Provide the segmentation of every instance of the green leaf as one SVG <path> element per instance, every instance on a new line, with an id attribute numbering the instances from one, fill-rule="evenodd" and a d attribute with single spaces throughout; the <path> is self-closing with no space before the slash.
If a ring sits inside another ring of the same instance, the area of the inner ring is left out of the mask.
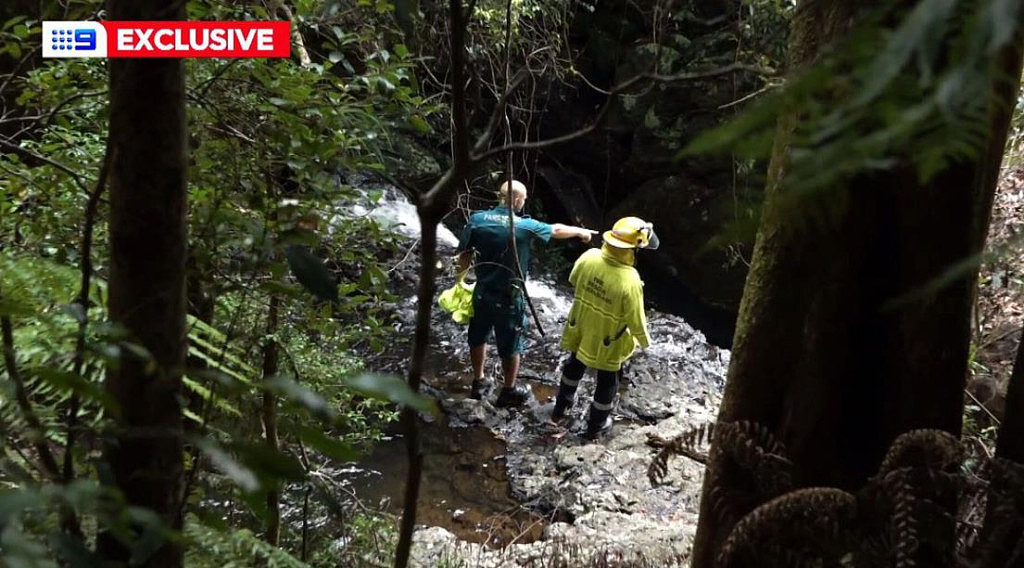
<path id="1" fill-rule="evenodd" d="M 88 549 L 81 540 L 63 532 L 59 532 L 51 535 L 50 540 L 52 546 L 61 558 L 70 566 L 77 568 L 102 568 L 106 565 Z"/>
<path id="2" fill-rule="evenodd" d="M 19 517 L 23 513 L 33 509 L 37 509 L 46 505 L 46 499 L 40 492 L 34 489 L 23 488 L 7 491 L 0 493 L 0 526 L 7 525 L 14 519 Z"/>
<path id="3" fill-rule="evenodd" d="M 371 264 L 365 268 L 360 277 L 359 284 L 361 287 L 368 290 L 373 289 L 379 289 L 386 285 L 387 281 L 387 276 L 379 266 Z"/>
<path id="4" fill-rule="evenodd" d="M 20 16 L 15 16 L 6 21 L 1 27 L 0 25 L 0 31 L 5 31 L 9 29 L 13 26 L 25 20 L 27 16 L 22 15 Z"/>
<path id="5" fill-rule="evenodd" d="M 4 296 L 6 297 L 0 297 L 0 315 L 5 316 L 30 316 L 35 313 L 30 304 L 21 300 Z"/>
<path id="6" fill-rule="evenodd" d="M 998 49 L 1011 40 L 1013 35 L 1019 24 L 1019 13 L 1021 9 L 1020 2 L 1015 0 L 993 0 L 988 6 L 992 30 L 988 47 L 991 53 Z"/>
<path id="7" fill-rule="evenodd" d="M 914 52 L 921 46 L 933 41 L 936 35 L 941 34 L 947 20 L 958 3 L 956 0 L 925 0 L 919 3 L 898 29 L 893 32 L 886 46 L 875 58 L 866 74 L 867 82 L 853 102 L 855 106 L 866 104 L 879 95 L 901 71 L 910 60 Z"/>
<path id="8" fill-rule="evenodd" d="M 212 391 L 194 380 L 193 376 L 186 376 L 182 378 L 184 386 L 201 397 L 206 402 L 214 402 L 217 408 L 240 418 L 243 414 L 222 397 L 214 397 Z M 197 374 L 194 372 L 189 375 Z"/>
<path id="9" fill-rule="evenodd" d="M 293 380 L 283 376 L 278 375 L 269 378 L 265 382 L 266 388 L 281 395 L 305 408 L 314 414 L 327 419 L 333 419 L 334 410 L 323 397 Z"/>
<path id="10" fill-rule="evenodd" d="M 297 425 L 292 428 L 300 439 L 305 443 L 317 451 L 326 456 L 341 461 L 352 461 L 358 457 L 358 453 L 356 449 L 342 440 L 331 436 L 316 428 L 303 425 Z"/>
<path id="11" fill-rule="evenodd" d="M 69 391 L 73 392 L 84 400 L 94 402 L 102 406 L 105 410 L 114 414 L 119 414 L 120 408 L 116 400 L 111 397 L 106 391 L 97 384 L 93 383 L 74 373 L 47 367 L 37 367 L 29 370 L 29 374 L 38 378 L 45 383 L 53 386 L 59 390 Z"/>
<path id="12" fill-rule="evenodd" d="M 404 380 L 397 376 L 367 373 L 346 378 L 343 382 L 350 388 L 364 395 L 398 404 L 402 406 L 407 406 L 417 410 L 436 414 L 438 410 L 435 402 L 430 398 L 414 392 Z"/>
<path id="13" fill-rule="evenodd" d="M 429 124 L 421 117 L 417 115 L 412 115 L 410 118 L 410 122 L 413 127 L 418 131 L 425 134 L 430 132 L 431 128 Z"/>
<path id="14" fill-rule="evenodd" d="M 344 60 L 344 54 L 340 51 L 334 50 L 329 53 L 328 58 L 331 63 L 337 63 L 340 61 Z"/>
<path id="15" fill-rule="evenodd" d="M 306 476 L 305 470 L 299 461 L 293 456 L 278 450 L 274 450 L 262 443 L 233 443 L 229 447 L 249 469 L 265 480 L 270 481 L 303 481 Z"/>
<path id="16" fill-rule="evenodd" d="M 301 287 L 278 281 L 269 281 L 261 284 L 260 288 L 271 294 L 277 294 L 285 297 L 296 298 L 301 295 Z"/>
<path id="17" fill-rule="evenodd" d="M 253 470 L 238 461 L 218 445 L 211 441 L 201 438 L 197 438 L 193 441 L 199 449 L 208 456 L 212 465 L 233 481 L 243 490 L 249 492 L 257 491 L 260 487 L 259 479 Z"/>
<path id="18" fill-rule="evenodd" d="M 285 252 L 288 263 L 294 275 L 300 284 L 316 296 L 324 300 L 337 301 L 337 287 L 334 278 L 320 259 L 315 256 L 304 247 L 288 246 Z"/>

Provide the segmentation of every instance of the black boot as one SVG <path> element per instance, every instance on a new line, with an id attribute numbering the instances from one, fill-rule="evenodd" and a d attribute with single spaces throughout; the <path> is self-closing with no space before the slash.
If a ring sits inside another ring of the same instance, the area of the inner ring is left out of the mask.
<path id="1" fill-rule="evenodd" d="M 568 412 L 573 407 L 574 397 L 568 396 L 563 396 L 561 391 L 557 394 L 551 417 L 551 421 L 558 422 L 563 420 Z"/>
<path id="2" fill-rule="evenodd" d="M 587 427 L 582 436 L 589 440 L 593 440 L 611 431 L 612 425 L 611 410 L 599 410 L 591 406 L 587 422 Z"/>
<path id="3" fill-rule="evenodd" d="M 495 405 L 500 408 L 511 407 L 516 407 L 522 405 L 528 399 L 532 392 L 529 388 L 523 385 L 515 385 L 511 387 L 503 387 L 500 392 Z"/>

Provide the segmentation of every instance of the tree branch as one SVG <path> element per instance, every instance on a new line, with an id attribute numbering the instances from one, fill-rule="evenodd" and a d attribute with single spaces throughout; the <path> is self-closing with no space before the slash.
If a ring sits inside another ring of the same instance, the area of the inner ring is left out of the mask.
<path id="1" fill-rule="evenodd" d="M 24 55 L 15 66 L 0 85 L 0 94 L 4 93 L 11 82 L 18 74 L 21 69 L 28 61 L 34 57 L 41 48 L 41 46 L 37 46 Z"/>
<path id="2" fill-rule="evenodd" d="M 60 481 L 59 471 L 57 463 L 50 448 L 47 444 L 45 433 L 40 420 L 33 408 L 22 376 L 18 367 L 14 345 L 12 324 L 10 316 L 0 316 L 0 336 L 2 336 L 4 362 L 9 377 L 14 387 L 16 402 L 24 418 L 30 429 L 29 437 L 39 457 L 44 475 L 51 481 L 56 483 Z"/>
<path id="3" fill-rule="evenodd" d="M 5 148 L 13 152 L 51 166 L 67 174 L 84 193 L 88 194 L 92 193 L 80 175 L 68 166 L 37 153 L 2 139 L 0 139 L 0 148 Z"/>
<path id="4" fill-rule="evenodd" d="M 436 258 L 437 226 L 444 214 L 457 182 L 463 180 L 471 164 L 466 115 L 464 51 L 465 41 L 465 21 L 461 0 L 449 0 L 451 56 L 453 141 L 453 164 L 448 170 L 420 200 L 417 210 L 421 226 L 421 259 L 417 297 L 418 301 L 414 344 L 408 374 L 408 385 L 413 392 L 418 392 L 429 342 L 431 311 L 435 286 L 434 275 Z M 401 419 L 406 438 L 407 456 L 409 463 L 400 529 L 395 559 L 395 568 L 407 568 L 410 556 L 422 469 L 423 456 L 420 446 L 417 410 L 407 406 L 402 410 Z"/>
<path id="5" fill-rule="evenodd" d="M 461 0 L 450 0 L 451 53 L 453 135 L 453 168 L 459 169 L 470 162 L 470 153 L 466 115 L 465 72 L 465 20 L 462 16 Z"/>
<path id="6" fill-rule="evenodd" d="M 473 149 L 474 154 L 484 151 L 491 138 L 496 130 L 501 119 L 504 114 L 504 110 L 511 95 L 522 83 L 530 74 L 526 68 L 522 68 L 509 83 L 506 89 L 499 99 L 489 119 L 487 128 L 484 132 L 478 139 Z"/>
<path id="7" fill-rule="evenodd" d="M 86 348 L 86 336 L 90 303 L 91 278 L 93 270 L 91 254 L 94 230 L 100 198 L 105 189 L 112 157 L 110 142 L 108 137 L 103 162 L 95 189 L 90 193 L 86 206 L 85 217 L 80 246 L 81 269 L 80 286 L 77 302 L 81 307 L 82 312 L 78 327 L 72 372 L 75 377 L 81 376 L 84 365 Z M 77 421 L 79 409 L 79 399 L 77 394 L 72 394 L 66 419 L 66 440 L 62 471 L 63 483 L 68 484 L 74 479 L 74 470 L 73 447 L 75 442 Z"/>
<path id="8" fill-rule="evenodd" d="M 739 63 L 735 63 L 723 67 L 705 71 L 667 75 L 651 73 L 638 74 L 612 88 L 608 93 L 609 97 L 603 105 L 597 116 L 591 124 L 583 128 L 562 136 L 535 142 L 514 143 L 488 150 L 472 157 L 472 161 L 474 165 L 506 152 L 520 150 L 535 150 L 547 148 L 585 136 L 595 131 L 600 127 L 607 115 L 614 97 L 622 93 L 633 86 L 645 80 L 664 83 L 690 81 L 719 76 L 730 73 L 743 71 L 765 73 L 764 69 Z"/>
<path id="9" fill-rule="evenodd" d="M 103 95 L 109 92 L 105 89 L 87 92 L 82 92 L 72 95 L 59 103 L 48 113 L 42 127 L 48 127 L 59 111 L 72 102 L 79 99 Z"/>

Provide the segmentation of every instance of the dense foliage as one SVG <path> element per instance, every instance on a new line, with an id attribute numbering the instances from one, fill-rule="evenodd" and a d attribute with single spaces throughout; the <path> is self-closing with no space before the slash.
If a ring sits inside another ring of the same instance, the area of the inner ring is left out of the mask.
<path id="1" fill-rule="evenodd" d="M 378 198 L 343 182 L 345 172 L 399 171 L 407 158 L 393 153 L 396 138 L 423 132 L 434 107 L 416 92 L 410 52 L 398 41 L 388 3 L 295 3 L 294 10 L 311 60 L 190 60 L 187 64 L 189 117 L 190 357 L 186 371 L 188 435 L 188 563 L 198 565 L 333 565 L 387 553 L 386 525 L 352 509 L 347 497 L 321 470 L 353 458 L 375 440 L 396 411 L 387 398 L 423 403 L 403 396 L 399 379 L 365 377 L 364 356 L 381 350 L 392 330 L 383 261 L 395 250 L 394 236 L 371 219 L 346 213 L 353 203 Z M 107 75 L 103 60 L 40 61 L 37 56 L 39 21 L 20 16 L 3 23 L 2 53 L 19 63 L 19 72 L 3 76 L 5 141 L 0 151 L 0 264 L 0 315 L 12 325 L 11 364 L 3 372 L 3 543 L 5 561 L 37 566 L 45 558 L 80 561 L 87 549 L 69 539 L 53 538 L 60 511 L 72 506 L 90 543 L 100 517 L 111 514 L 96 480 L 102 473 L 99 450 L 107 419 L 118 412 L 102 389 L 103 371 L 125 350 L 144 351 L 120 330 L 104 321 L 107 248 L 105 197 L 87 220 L 87 200 L 97 187 L 106 153 Z M 226 20 L 267 19 L 277 16 L 260 5 L 189 2 L 190 18 Z M 259 540 L 268 514 L 266 496 L 284 487 L 282 549 Z M 78 303 L 85 225 L 92 225 L 89 306 Z M 70 470 L 51 480 L 32 449 L 41 442 Z M 100 2 L 73 3 L 64 19 L 87 19 L 98 14 Z M 269 418 L 280 432 L 280 448 L 262 442 Z M 276 370 L 261 364 L 270 345 L 280 354 Z M 267 416 L 259 397 L 270 396 L 277 416 Z M 346 26 L 350 18 L 377 22 L 379 26 Z M 80 324 L 85 331 L 84 345 L 77 346 Z M 380 545 L 367 535 L 383 534 Z M 302 533 L 303 521 L 315 528 Z"/>

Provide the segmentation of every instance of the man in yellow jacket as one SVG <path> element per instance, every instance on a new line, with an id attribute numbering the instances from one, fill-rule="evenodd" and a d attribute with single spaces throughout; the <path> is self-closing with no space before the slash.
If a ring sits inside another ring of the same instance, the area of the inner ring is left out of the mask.
<path id="1" fill-rule="evenodd" d="M 654 250 L 660 245 L 652 224 L 635 217 L 625 217 L 616 222 L 612 229 L 603 233 L 602 249 L 590 249 L 576 260 L 569 279 L 575 290 L 575 296 L 562 337 L 561 346 L 571 354 L 562 370 L 563 374 L 552 415 L 553 421 L 561 421 L 573 403 L 578 385 L 586 369 L 591 368 L 597 371 L 596 389 L 587 420 L 587 426 L 584 436 L 591 439 L 611 429 L 611 413 L 624 363 L 628 360 L 638 346 L 646 348 L 649 343 L 643 296 L 643 284 L 635 267 L 635 250 L 640 249 Z"/>

